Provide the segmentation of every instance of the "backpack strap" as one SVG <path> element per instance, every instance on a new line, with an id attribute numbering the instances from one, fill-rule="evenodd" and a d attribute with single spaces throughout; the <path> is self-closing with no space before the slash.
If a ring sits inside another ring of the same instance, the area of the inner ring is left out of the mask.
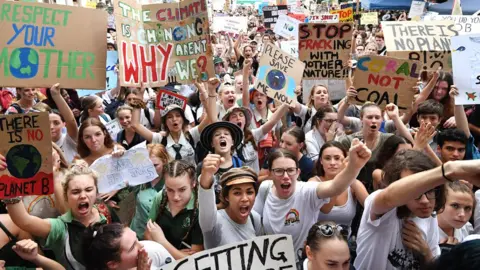
<path id="1" fill-rule="evenodd" d="M 252 212 L 250 212 L 249 215 L 249 217 L 251 221 L 255 231 L 256 231 L 255 224 L 255 223 Z"/>
<path id="2" fill-rule="evenodd" d="M 108 123 L 109 121 L 109 120 L 105 114 L 101 114 L 100 116 L 104 121 Z"/>
<path id="3" fill-rule="evenodd" d="M 165 136 L 163 136 L 161 142 L 161 143 L 165 148 L 167 145 L 167 137 Z"/>
<path id="4" fill-rule="evenodd" d="M 0 227 L 8 237 L 11 241 L 16 242 L 18 241 L 16 237 L 6 228 L 4 224 L 0 221 Z"/>
<path id="5" fill-rule="evenodd" d="M 151 116 L 150 114 L 150 110 L 147 108 L 146 108 L 142 111 L 144 111 L 144 114 L 147 119 L 149 124 L 150 124 L 151 127 L 154 127 L 153 123 L 150 116 Z"/>
<path id="6" fill-rule="evenodd" d="M 241 159 L 240 158 L 236 156 L 232 156 L 232 160 L 233 166 L 234 168 L 238 168 L 242 167 L 243 163 Z"/>
<path id="7" fill-rule="evenodd" d="M 310 108 L 308 108 L 308 109 L 305 116 L 304 123 L 303 122 L 302 127 L 303 129 L 306 125 L 306 124 L 310 118 L 312 113 L 312 109 Z"/>
<path id="8" fill-rule="evenodd" d="M 18 114 L 23 114 L 24 112 L 24 111 L 20 106 L 18 103 L 12 103 L 11 106 L 15 108 Z"/>

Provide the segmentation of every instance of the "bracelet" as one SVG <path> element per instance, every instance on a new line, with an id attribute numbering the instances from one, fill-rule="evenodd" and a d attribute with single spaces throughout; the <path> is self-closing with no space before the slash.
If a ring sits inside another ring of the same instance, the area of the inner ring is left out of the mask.
<path id="1" fill-rule="evenodd" d="M 445 178 L 447 181 L 451 182 L 453 182 L 455 181 L 445 175 L 444 163 L 443 165 L 443 162 L 441 167 L 442 171 L 442 175 L 444 179 Z"/>
<path id="2" fill-rule="evenodd" d="M 11 204 L 15 204 L 19 203 L 22 199 L 22 197 L 13 197 L 15 198 L 4 199 L 1 201 L 7 205 Z"/>

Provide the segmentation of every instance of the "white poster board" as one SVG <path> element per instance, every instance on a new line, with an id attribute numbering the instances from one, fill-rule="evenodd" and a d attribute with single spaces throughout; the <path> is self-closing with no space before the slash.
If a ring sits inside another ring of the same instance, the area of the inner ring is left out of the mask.
<path id="1" fill-rule="evenodd" d="M 427 16 L 423 19 L 426 21 L 455 21 L 455 30 L 460 34 L 471 34 L 480 33 L 480 16 L 470 16 L 450 15 L 437 15 L 433 16 Z"/>
<path id="2" fill-rule="evenodd" d="M 298 58 L 298 40 L 290 40 L 288 41 L 281 41 L 280 44 L 281 49 L 286 52 L 293 56 L 293 57 Z"/>
<path id="3" fill-rule="evenodd" d="M 472 34 L 470 35 L 464 35 L 456 36 L 451 38 L 452 46 L 452 59 L 454 83 L 458 88 L 460 93 L 455 99 L 455 104 L 459 105 L 476 104 L 480 104 L 480 34 Z"/>
<path id="4" fill-rule="evenodd" d="M 247 24 L 248 18 L 246 17 L 234 17 L 220 16 L 216 16 L 213 18 L 213 22 L 212 27 L 214 32 L 218 32 L 223 31 L 230 33 L 238 34 L 241 32 L 246 32 L 247 30 Z"/>
<path id="5" fill-rule="evenodd" d="M 308 22 L 325 23 L 338 23 L 339 21 L 339 14 L 322 14 L 318 15 L 314 15 L 308 16 Z"/>
<path id="6" fill-rule="evenodd" d="M 408 18 L 413 18 L 418 16 L 420 17 L 424 13 L 425 5 L 426 2 L 422 1 L 412 1 L 412 2 L 409 13 L 408 14 Z"/>
<path id="7" fill-rule="evenodd" d="M 115 140 L 116 142 L 117 134 L 123 130 L 123 129 L 120 124 L 118 119 L 114 119 L 107 123 L 105 126 L 110 135 L 114 142 Z"/>
<path id="8" fill-rule="evenodd" d="M 158 270 L 185 270 L 202 269 L 241 270 L 250 269 L 254 270 L 267 269 L 296 269 L 296 265 L 292 237 L 289 235 L 272 235 L 268 236 L 264 236 L 241 242 L 230 244 L 196 253 L 181 260 L 163 266 Z"/>
<path id="9" fill-rule="evenodd" d="M 300 22 L 300 21 L 296 20 L 296 19 L 284 14 L 283 14 L 278 17 L 278 18 L 273 31 L 277 34 L 283 37 L 288 39 L 293 38 L 297 38 L 298 36 L 298 26 Z"/>

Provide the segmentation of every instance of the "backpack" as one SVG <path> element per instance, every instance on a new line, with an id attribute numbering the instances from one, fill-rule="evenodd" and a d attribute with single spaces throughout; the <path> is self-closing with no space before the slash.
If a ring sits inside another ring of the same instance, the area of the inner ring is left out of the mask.
<path id="1" fill-rule="evenodd" d="M 305 122 L 304 124 L 301 118 L 302 117 L 296 117 L 295 123 L 296 125 L 297 126 L 303 129 L 308 121 L 312 115 L 312 110 L 310 107 L 307 111 L 304 120 L 305 118 Z"/>

